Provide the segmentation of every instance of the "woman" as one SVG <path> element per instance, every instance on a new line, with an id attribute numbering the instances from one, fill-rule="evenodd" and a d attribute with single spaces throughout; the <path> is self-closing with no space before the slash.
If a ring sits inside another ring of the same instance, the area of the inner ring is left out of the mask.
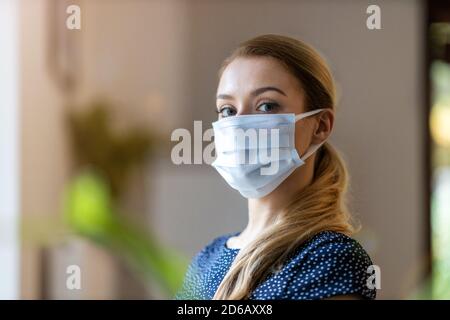
<path id="1" fill-rule="evenodd" d="M 175 298 L 182 299 L 276 299 L 375 298 L 376 292 L 367 285 L 369 274 L 367 269 L 372 263 L 364 249 L 349 236 L 354 232 L 346 204 L 347 172 L 342 159 L 327 140 L 333 130 L 335 103 L 335 88 L 330 71 L 326 63 L 313 48 L 298 40 L 281 35 L 263 35 L 244 42 L 227 58 L 220 70 L 216 104 L 219 120 L 213 124 L 217 157 L 213 165 L 230 185 L 248 199 L 248 224 L 242 232 L 223 235 L 215 239 L 196 255 L 189 266 L 183 287 Z M 248 134 L 248 130 L 255 130 L 256 134 Z"/>

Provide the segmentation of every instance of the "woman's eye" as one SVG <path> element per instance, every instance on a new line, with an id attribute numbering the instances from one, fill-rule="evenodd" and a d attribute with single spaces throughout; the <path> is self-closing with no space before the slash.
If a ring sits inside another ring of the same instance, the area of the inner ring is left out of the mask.
<path id="1" fill-rule="evenodd" d="M 278 106 L 278 104 L 274 103 L 261 103 L 257 108 L 258 111 L 265 112 L 274 112 Z"/>
<path id="2" fill-rule="evenodd" d="M 227 117 L 236 115 L 236 111 L 233 108 L 229 107 L 225 107 L 221 108 L 219 112 L 218 112 L 221 117 Z"/>

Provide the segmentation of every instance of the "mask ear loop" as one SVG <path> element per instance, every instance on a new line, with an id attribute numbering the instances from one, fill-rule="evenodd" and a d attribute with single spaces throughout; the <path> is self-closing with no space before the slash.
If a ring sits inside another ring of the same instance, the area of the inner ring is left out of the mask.
<path id="1" fill-rule="evenodd" d="M 325 140 L 320 143 L 313 146 L 310 146 L 309 150 L 300 158 L 303 162 L 304 161 L 319 149 L 319 148 L 327 141 Z"/>
<path id="2" fill-rule="evenodd" d="M 326 141 L 327 140 L 325 140 L 320 143 L 313 146 L 310 146 L 308 151 L 301 157 L 299 158 L 303 161 L 304 161 L 319 149 Z M 299 114 L 295 116 L 295 120 L 297 123 L 297 121 L 302 119 L 313 115 L 325 110 L 324 108 L 320 108 L 322 109 L 318 109 L 303 113 Z"/>
<path id="3" fill-rule="evenodd" d="M 308 112 L 302 113 L 299 114 L 295 116 L 295 120 L 297 123 L 297 121 L 310 116 L 318 113 L 326 109 L 322 108 L 320 109 L 316 109 Z"/>

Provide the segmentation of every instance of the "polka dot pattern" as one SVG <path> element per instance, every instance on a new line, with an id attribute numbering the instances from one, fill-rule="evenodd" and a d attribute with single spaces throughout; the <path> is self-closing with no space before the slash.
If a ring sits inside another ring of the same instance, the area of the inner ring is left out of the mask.
<path id="1" fill-rule="evenodd" d="M 329 231 L 325 231 L 317 234 L 290 254 L 280 270 L 272 272 L 250 295 L 250 299 L 260 300 L 287 299 L 301 300 L 322 299 L 340 295 L 355 294 L 367 299 L 375 299 L 377 290 L 368 288 L 366 283 L 371 274 L 366 271 L 372 263 L 369 256 L 357 241 L 341 233 Z M 196 299 L 207 300 L 211 299 L 240 249 L 227 248 L 226 243 L 229 238 L 238 234 L 239 232 L 220 236 L 212 241 L 194 256 L 188 268 L 181 290 L 176 294 L 175 299 Z"/>

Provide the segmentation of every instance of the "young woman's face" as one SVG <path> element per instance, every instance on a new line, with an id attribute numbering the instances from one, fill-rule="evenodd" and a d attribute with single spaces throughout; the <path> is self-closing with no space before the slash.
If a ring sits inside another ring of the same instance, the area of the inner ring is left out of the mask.
<path id="1" fill-rule="evenodd" d="M 305 94 L 298 79 L 291 74 L 279 61 L 271 57 L 242 57 L 234 59 L 225 69 L 218 84 L 216 102 L 217 111 L 219 115 L 219 119 L 238 115 L 259 114 L 288 113 L 300 114 L 307 111 L 305 107 Z M 300 154 L 303 154 L 310 144 L 314 120 L 312 117 L 298 121 L 296 125 L 296 148 Z"/>

